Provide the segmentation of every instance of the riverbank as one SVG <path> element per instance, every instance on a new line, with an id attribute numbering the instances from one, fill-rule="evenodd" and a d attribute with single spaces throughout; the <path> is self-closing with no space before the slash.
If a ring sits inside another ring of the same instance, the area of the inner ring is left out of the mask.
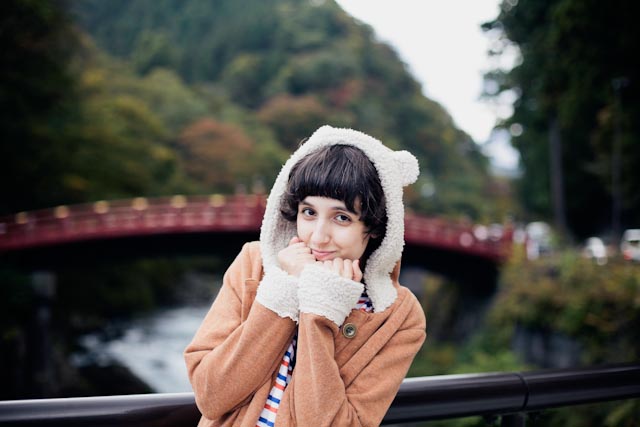
<path id="1" fill-rule="evenodd" d="M 158 367 L 159 372 L 143 378 L 112 346 L 130 344 L 138 349 L 144 349 L 149 319 L 171 307 L 209 306 L 217 293 L 222 275 L 216 271 L 217 258 L 194 258 L 190 259 L 146 260 L 118 263 L 102 260 L 93 264 L 83 264 L 74 269 L 34 274 L 22 271 L 7 264 L 0 264 L 0 380 L 3 386 L 0 390 L 0 400 L 92 396 L 116 394 L 136 394 L 167 390 L 157 380 L 167 375 L 161 369 L 166 362 L 159 360 L 148 361 L 149 365 Z M 170 351 L 180 358 L 184 347 L 205 315 L 201 309 L 193 323 L 184 334 L 186 338 Z M 163 346 L 144 350 L 146 354 L 168 352 Z M 47 278 L 47 293 L 42 291 L 40 276 Z M 160 328 L 168 332 L 173 325 L 170 321 Z M 173 365 L 183 365 L 182 360 L 175 360 Z"/>

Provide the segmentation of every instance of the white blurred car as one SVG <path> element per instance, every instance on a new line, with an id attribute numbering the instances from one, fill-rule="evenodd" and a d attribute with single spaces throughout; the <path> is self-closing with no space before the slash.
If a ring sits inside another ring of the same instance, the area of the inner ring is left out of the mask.
<path id="1" fill-rule="evenodd" d="M 624 258 L 624 259 L 633 261 L 640 262 L 640 229 L 627 229 L 623 234 L 620 245 L 620 250 Z"/>
<path id="2" fill-rule="evenodd" d="M 527 258 L 531 260 L 537 259 L 542 255 L 550 253 L 552 248 L 552 233 L 550 225 L 545 222 L 539 221 L 528 223 L 525 230 L 526 236 L 526 248 Z"/>
<path id="3" fill-rule="evenodd" d="M 598 265 L 603 265 L 607 263 L 607 249 L 604 243 L 601 238 L 595 237 L 591 237 L 586 240 L 585 245 L 583 249 L 583 256 L 587 258 L 594 259 Z"/>

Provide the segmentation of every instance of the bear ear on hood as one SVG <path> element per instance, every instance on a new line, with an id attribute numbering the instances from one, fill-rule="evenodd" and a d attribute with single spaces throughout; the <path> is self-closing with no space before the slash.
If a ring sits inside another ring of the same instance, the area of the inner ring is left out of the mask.
<path id="1" fill-rule="evenodd" d="M 402 185 L 407 186 L 416 182 L 418 178 L 419 174 L 419 164 L 417 158 L 407 151 L 403 150 L 393 152 L 392 156 L 394 160 L 397 165 L 399 171 L 401 171 Z"/>

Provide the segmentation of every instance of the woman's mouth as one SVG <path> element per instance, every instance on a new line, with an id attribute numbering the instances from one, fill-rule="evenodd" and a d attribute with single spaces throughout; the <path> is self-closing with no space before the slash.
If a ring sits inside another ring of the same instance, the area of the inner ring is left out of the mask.
<path id="1" fill-rule="evenodd" d="M 312 249 L 312 253 L 316 260 L 320 261 L 324 261 L 329 260 L 333 258 L 334 251 L 323 251 Z"/>

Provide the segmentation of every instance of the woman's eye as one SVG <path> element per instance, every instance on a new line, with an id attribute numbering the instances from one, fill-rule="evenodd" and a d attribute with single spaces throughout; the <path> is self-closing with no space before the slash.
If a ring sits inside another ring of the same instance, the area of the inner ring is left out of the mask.
<path id="1" fill-rule="evenodd" d="M 300 211 L 303 216 L 311 216 L 315 213 L 314 212 L 312 209 L 308 208 L 302 208 L 301 211 Z"/>
<path id="2" fill-rule="evenodd" d="M 340 223 L 347 223 L 351 221 L 351 219 L 349 216 L 342 214 L 336 216 L 336 220 Z"/>

